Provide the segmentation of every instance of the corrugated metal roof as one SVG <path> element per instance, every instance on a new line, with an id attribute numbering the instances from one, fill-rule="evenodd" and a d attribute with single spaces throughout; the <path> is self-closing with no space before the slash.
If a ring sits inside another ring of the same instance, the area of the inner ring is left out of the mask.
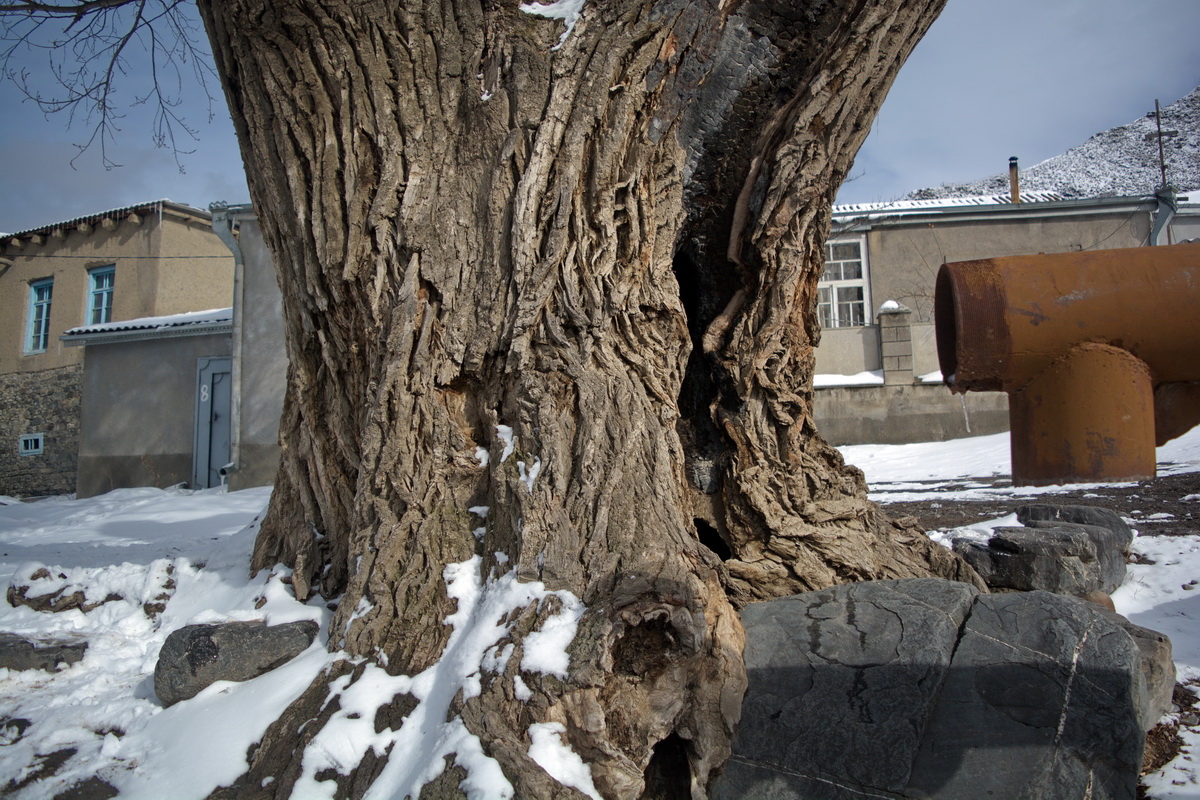
<path id="1" fill-rule="evenodd" d="M 82 224 L 95 224 L 107 219 L 120 219 L 132 213 L 147 214 L 159 214 L 166 207 L 196 215 L 205 218 L 210 218 L 209 212 L 166 199 L 159 199 L 104 211 L 13 233 L 2 234 L 6 237 L 21 237 L 35 235 L 47 235 L 56 229 L 73 227 Z"/>
<path id="2" fill-rule="evenodd" d="M 68 345 L 96 343 L 102 341 L 140 339 L 164 336 L 180 336 L 231 330 L 233 317 L 232 308 L 222 308 L 163 316 L 147 317 L 129 320 L 75 327 L 64 332 L 59 338 Z"/>
<path id="3" fill-rule="evenodd" d="M 900 200 L 888 202 L 865 203 L 834 205 L 833 210 L 834 216 L 842 216 L 868 214 L 885 214 L 975 206 L 1002 205 L 1014 205 L 1009 194 L 998 194 L 949 198 Z M 1056 202 L 1068 199 L 1060 193 L 1051 191 L 1022 192 L 1022 203 Z"/>

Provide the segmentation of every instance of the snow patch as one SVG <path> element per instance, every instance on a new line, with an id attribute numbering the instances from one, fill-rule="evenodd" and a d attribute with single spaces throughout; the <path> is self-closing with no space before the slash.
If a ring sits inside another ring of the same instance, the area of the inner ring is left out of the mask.
<path id="1" fill-rule="evenodd" d="M 871 385 L 884 385 L 883 370 L 872 370 L 858 373 L 853 375 L 831 374 L 820 374 L 814 376 L 814 388 L 822 388 Z"/>
<path id="2" fill-rule="evenodd" d="M 540 458 L 535 458 L 535 462 L 532 466 L 527 468 L 525 461 L 517 461 L 518 470 L 520 479 L 525 483 L 528 491 L 532 494 L 533 490 L 533 485 L 541 471 L 542 465 Z"/>
<path id="3" fill-rule="evenodd" d="M 500 439 L 504 446 L 499 463 L 504 463 L 512 454 L 515 447 L 513 431 L 512 427 L 504 425 L 495 425 L 498 438 Z"/>
<path id="4" fill-rule="evenodd" d="M 565 29 L 558 42 L 552 50 L 559 50 L 570 35 L 581 16 L 584 5 L 584 0 L 558 0 L 549 4 L 533 3 L 521 4 L 520 10 L 531 15 L 564 21 Z"/>
<path id="5" fill-rule="evenodd" d="M 552 777 L 563 785 L 576 789 L 594 800 L 603 800 L 594 785 L 589 767 L 581 759 L 563 740 L 566 729 L 560 722 L 532 724 L 529 729 L 531 744 L 528 752 L 531 759 L 540 766 Z"/>
<path id="6" fill-rule="evenodd" d="M 369 748 L 379 755 L 392 752 L 387 764 L 365 798 L 418 797 L 423 786 L 442 772 L 445 758 L 450 755 L 469 775 L 460 787 L 470 797 L 512 798 L 513 790 L 494 760 L 484 754 L 480 740 L 468 731 L 460 718 L 448 716 L 451 703 L 459 692 L 468 698 L 480 695 L 484 673 L 501 673 L 515 649 L 500 642 L 511 633 L 517 610 L 557 597 L 562 609 L 544 620 L 542 629 L 525 636 L 522 668 L 531 659 L 531 670 L 562 665 L 562 676 L 569 657 L 565 650 L 574 637 L 584 604 L 567 591 L 549 592 L 541 582 L 519 582 L 513 572 L 480 580 L 481 557 L 445 566 L 443 573 L 448 596 L 457 601 L 457 610 L 444 621 L 454 629 L 439 661 L 417 676 L 391 676 L 375 665 L 368 665 L 361 679 L 351 684 L 347 675 L 334 684 L 332 694 L 339 698 L 339 709 L 304 751 L 302 776 L 295 786 L 296 797 L 332 797 L 334 782 L 317 780 L 316 776 L 328 768 L 347 775 L 361 760 Z M 377 709 L 403 694 L 410 694 L 419 702 L 397 730 L 387 729 L 376 734 L 374 721 Z"/>

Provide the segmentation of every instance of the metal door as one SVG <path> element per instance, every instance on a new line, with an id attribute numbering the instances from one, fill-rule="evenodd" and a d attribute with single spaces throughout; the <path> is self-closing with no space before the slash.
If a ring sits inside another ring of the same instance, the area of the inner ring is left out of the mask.
<path id="1" fill-rule="evenodd" d="M 232 396 L 231 358 L 227 357 L 206 357 L 198 359 L 198 371 L 196 413 L 196 427 L 194 448 L 192 488 L 207 488 L 221 485 L 220 469 L 230 462 L 231 448 L 231 418 Z"/>

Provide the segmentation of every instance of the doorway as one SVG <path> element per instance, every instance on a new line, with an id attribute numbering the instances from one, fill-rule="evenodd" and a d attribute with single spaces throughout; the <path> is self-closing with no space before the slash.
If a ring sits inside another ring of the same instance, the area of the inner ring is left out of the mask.
<path id="1" fill-rule="evenodd" d="M 231 461 L 231 442 L 232 378 L 230 357 L 203 357 L 198 360 L 198 371 L 196 405 L 196 423 L 193 456 L 193 470 L 192 489 L 218 487 L 222 483 L 220 471 Z"/>

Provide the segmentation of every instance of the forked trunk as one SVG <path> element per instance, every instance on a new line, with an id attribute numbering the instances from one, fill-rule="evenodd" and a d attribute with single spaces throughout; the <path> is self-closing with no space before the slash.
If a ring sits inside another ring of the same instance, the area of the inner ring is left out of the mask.
<path id="1" fill-rule="evenodd" d="M 945 0 L 646 2 L 588 1 L 573 28 L 504 3 L 259 0 L 200 2 L 241 141 L 254 203 L 280 272 L 291 366 L 283 426 L 284 460 L 253 566 L 293 565 L 296 594 L 340 597 L 330 642 L 366 662 L 339 668 L 354 681 L 373 663 L 396 675 L 415 675 L 440 659 L 453 629 L 443 623 L 464 600 L 449 597 L 446 566 L 480 558 L 467 568 L 495 584 L 508 573 L 553 593 L 506 618 L 512 657 L 491 659 L 475 692 L 461 692 L 449 706 L 521 797 L 576 796 L 530 758 L 531 725 L 557 722 L 605 798 L 683 792 L 699 798 L 726 756 L 745 683 L 737 604 L 845 581 L 966 571 L 917 531 L 889 523 L 867 499 L 862 476 L 820 439 L 811 419 L 816 286 L 833 197 L 898 67 Z M 338 708 L 320 681 L 271 730 L 234 795 L 287 794 L 301 774 L 305 745 Z M 520 667 L 529 637 L 578 598 L 583 608 L 565 670 Z M 369 752 L 352 774 L 323 773 L 343 795 L 361 795 L 389 758 Z M 376 715 L 376 730 L 398 729 L 416 702 L 402 691 Z M 451 765 L 426 791 L 457 794 L 464 767 Z"/>

